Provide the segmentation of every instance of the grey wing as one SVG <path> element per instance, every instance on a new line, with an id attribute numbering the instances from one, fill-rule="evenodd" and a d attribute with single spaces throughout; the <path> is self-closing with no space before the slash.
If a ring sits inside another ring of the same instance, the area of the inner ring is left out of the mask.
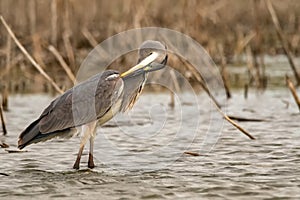
<path id="1" fill-rule="evenodd" d="M 74 127 L 74 124 L 72 114 L 72 90 L 68 90 L 68 91 L 51 102 L 51 104 L 45 109 L 40 117 L 40 120 L 38 124 L 39 126 L 39 131 L 42 133 L 48 133 L 72 127 Z"/>
<path id="2" fill-rule="evenodd" d="M 49 107 L 45 109 L 40 118 L 39 125 L 39 129 L 41 133 L 48 133 L 62 130 L 82 125 L 96 120 L 107 112 L 120 96 L 119 92 L 123 86 L 123 82 L 121 78 L 120 80 L 118 73 L 115 80 L 109 81 L 105 78 L 107 75 L 105 71 L 104 73 L 96 75 L 88 80 L 80 84 L 69 90 L 59 97 L 52 102 Z"/>

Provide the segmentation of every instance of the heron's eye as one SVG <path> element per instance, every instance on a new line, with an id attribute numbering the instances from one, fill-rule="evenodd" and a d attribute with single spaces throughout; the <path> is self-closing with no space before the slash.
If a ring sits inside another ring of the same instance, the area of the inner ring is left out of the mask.
<path id="1" fill-rule="evenodd" d="M 147 55 L 147 57 L 151 55 L 153 52 L 149 52 Z"/>

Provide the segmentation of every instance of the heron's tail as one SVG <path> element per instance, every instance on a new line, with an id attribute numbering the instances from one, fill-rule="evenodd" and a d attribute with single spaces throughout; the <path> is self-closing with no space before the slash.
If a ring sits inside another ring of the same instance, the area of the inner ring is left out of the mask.
<path id="1" fill-rule="evenodd" d="M 40 134 L 40 133 L 39 129 L 38 124 L 40 120 L 39 118 L 38 120 L 37 120 L 33 122 L 20 134 L 18 142 L 18 148 L 21 149 L 22 149 L 28 145 L 31 144 L 35 137 Z"/>
<path id="2" fill-rule="evenodd" d="M 51 139 L 55 137 L 68 138 L 69 138 L 76 134 L 77 132 L 76 128 L 68 128 L 63 130 L 47 133 L 41 133 L 39 129 L 39 123 L 40 119 L 37 119 L 37 120 L 33 122 L 20 134 L 18 142 L 18 148 L 21 149 L 22 149 L 27 146 L 34 143 L 43 142 Z"/>

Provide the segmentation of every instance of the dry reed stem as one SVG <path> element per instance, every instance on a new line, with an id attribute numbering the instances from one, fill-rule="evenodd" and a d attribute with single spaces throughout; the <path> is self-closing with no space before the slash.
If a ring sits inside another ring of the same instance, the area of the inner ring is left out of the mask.
<path id="1" fill-rule="evenodd" d="M 299 110 L 300 112 L 300 100 L 298 96 L 295 88 L 294 85 L 288 76 L 286 76 L 286 83 L 292 94 L 297 105 L 298 105 Z"/>
<path id="2" fill-rule="evenodd" d="M 226 93 L 227 99 L 231 98 L 231 94 L 228 81 L 228 74 L 226 68 L 226 59 L 224 55 L 224 50 L 222 45 L 220 44 L 219 43 L 218 48 L 221 59 L 221 75 L 223 82 Z"/>
<path id="3" fill-rule="evenodd" d="M 175 106 L 175 101 L 174 94 L 171 90 L 170 93 L 170 101 L 169 106 L 172 108 L 176 107 Z"/>
<path id="4" fill-rule="evenodd" d="M 92 47 L 96 47 L 98 44 L 98 43 L 91 33 L 87 30 L 89 29 L 83 28 L 82 31 L 82 33 L 84 36 L 88 41 Z"/>
<path id="5" fill-rule="evenodd" d="M 83 28 L 82 31 L 82 33 L 84 36 L 88 41 L 92 47 L 96 48 L 97 52 L 104 58 L 109 58 L 109 56 L 105 50 L 99 45 L 98 47 L 98 43 L 99 44 L 92 34 L 91 34 L 89 30 L 85 28 Z"/>
<path id="6" fill-rule="evenodd" d="M 65 32 L 63 36 L 64 45 L 66 50 L 67 54 L 70 64 L 70 65 L 74 70 L 76 65 L 75 62 L 75 58 L 71 42 L 70 41 L 70 37 L 68 32 Z"/>
<path id="7" fill-rule="evenodd" d="M 0 106 L 0 116 L 1 120 L 0 118 L 1 121 L 3 133 L 4 136 L 8 134 L 7 133 L 6 125 L 3 113 L 2 104 Z"/>
<path id="8" fill-rule="evenodd" d="M 5 76 L 8 72 L 9 73 L 11 66 L 12 66 L 11 59 L 12 40 L 9 34 L 7 34 L 7 39 L 6 56 L 6 65 L 4 73 L 1 75 Z M 2 100 L 1 105 L 2 103 L 3 109 L 4 111 L 8 111 L 8 89 L 7 85 L 8 80 L 7 76 L 3 79 L 7 82 L 4 85 L 1 95 L 2 96 Z"/>
<path id="9" fill-rule="evenodd" d="M 220 105 L 215 98 L 211 93 L 208 88 L 204 82 L 205 82 L 201 74 L 189 63 L 183 59 L 179 56 L 178 55 L 179 60 L 183 63 L 194 76 L 198 82 L 204 90 L 208 95 L 215 103 L 218 107 L 222 107 Z"/>
<path id="10" fill-rule="evenodd" d="M 69 37 L 72 33 L 70 21 L 70 3 L 72 3 L 68 0 L 65 0 L 63 6 L 64 4 L 63 9 L 63 23 L 64 33 L 68 33 L 67 34 Z"/>
<path id="11" fill-rule="evenodd" d="M 248 97 L 248 84 L 245 84 L 244 87 L 244 98 L 247 99 Z"/>
<path id="12" fill-rule="evenodd" d="M 186 63 L 187 68 L 189 68 L 189 69 L 195 77 L 198 82 L 207 94 L 216 105 L 220 108 L 221 106 L 219 103 L 211 93 L 210 91 L 204 82 L 204 80 L 201 74 L 191 66 L 187 63 L 185 62 L 182 63 Z M 179 59 L 181 59 L 180 57 Z"/>
<path id="13" fill-rule="evenodd" d="M 1 104 L 4 111 L 8 111 L 9 110 L 8 107 L 8 98 L 9 94 L 7 84 L 5 84 L 3 88 L 3 90 L 1 94 L 2 98 L 2 100 Z"/>
<path id="14" fill-rule="evenodd" d="M 262 47 L 261 49 L 262 40 L 261 27 L 262 13 L 260 10 L 260 6 L 261 0 L 253 0 L 252 3 L 252 10 L 253 20 L 254 29 L 256 33 L 256 36 L 252 44 L 255 54 L 259 54 L 262 53 Z"/>
<path id="15" fill-rule="evenodd" d="M 263 81 L 260 69 L 260 66 L 257 60 L 257 56 L 258 56 L 256 51 L 253 51 L 253 55 L 252 53 L 254 61 L 255 75 L 256 73 L 255 78 L 257 83 L 256 84 L 257 88 L 261 88 L 262 86 L 262 79 Z"/>
<path id="16" fill-rule="evenodd" d="M 243 133 L 248 137 L 253 140 L 255 140 L 255 138 L 247 131 L 240 126 L 235 122 L 228 117 L 222 110 L 221 107 L 216 100 L 204 83 L 203 78 L 199 72 L 187 61 L 183 60 L 180 56 L 177 56 L 181 62 L 185 64 L 185 65 L 195 77 L 196 79 L 208 95 L 210 99 L 213 103 L 214 105 L 223 117 L 231 124 Z M 170 45 L 169 43 L 168 45 Z"/>
<path id="17" fill-rule="evenodd" d="M 5 70 L 8 71 L 9 71 L 9 70 L 11 66 L 11 50 L 12 46 L 11 42 L 11 38 L 9 34 L 7 34 L 7 40 L 6 55 L 6 65 Z"/>
<path id="18" fill-rule="evenodd" d="M 252 85 L 253 81 L 254 80 L 255 80 L 255 84 L 257 85 L 259 84 L 259 80 L 257 78 L 259 77 L 255 76 L 254 71 L 254 60 L 251 48 L 252 47 L 248 46 L 246 48 L 247 62 L 247 66 L 249 73 L 249 85 Z"/>
<path id="19" fill-rule="evenodd" d="M 175 74 L 173 70 L 170 70 L 170 74 L 174 87 L 174 88 L 176 92 L 180 92 L 181 90 L 177 79 Z"/>
<path id="20" fill-rule="evenodd" d="M 36 61 L 41 67 L 41 68 L 46 69 L 46 64 L 44 63 L 42 53 L 43 51 L 40 38 L 39 35 L 34 35 L 32 36 L 33 46 L 33 56 Z"/>
<path id="21" fill-rule="evenodd" d="M 187 61 L 182 58 L 180 57 L 182 56 L 177 56 L 177 57 L 188 69 L 196 79 L 200 85 L 204 90 L 207 94 L 214 102 L 218 107 L 222 107 L 220 105 L 215 98 L 211 93 L 206 85 L 204 80 L 200 72 L 196 69 Z M 170 43 L 166 45 L 168 45 L 172 48 L 170 49 L 177 49 Z M 162 37 L 166 40 L 164 41 L 168 41 L 168 38 L 165 38 L 165 36 Z"/>
<path id="22" fill-rule="evenodd" d="M 236 46 L 235 54 L 240 54 L 250 42 L 256 35 L 256 32 L 252 31 L 247 35 L 242 39 L 243 40 L 238 41 L 237 48 Z"/>
<path id="23" fill-rule="evenodd" d="M 66 63 L 63 58 L 54 46 L 50 45 L 48 47 L 49 51 L 53 54 L 60 64 L 65 71 L 70 80 L 74 83 L 72 84 L 76 84 L 76 79 L 73 73 L 69 67 Z"/>
<path id="24" fill-rule="evenodd" d="M 214 105 L 217 109 L 230 124 L 231 124 L 243 133 L 248 137 L 253 140 L 255 140 L 255 138 L 246 130 L 240 126 L 235 122 L 227 115 L 216 105 L 214 101 L 212 101 Z"/>
<path id="25" fill-rule="evenodd" d="M 58 16 L 57 13 L 57 0 L 52 0 L 51 3 L 51 10 L 50 8 L 51 12 L 51 43 L 55 45 L 57 45 L 57 32 L 58 34 L 57 27 Z"/>
<path id="26" fill-rule="evenodd" d="M 200 76 L 200 77 L 197 78 L 197 75 L 196 78 L 201 85 L 207 93 L 210 98 L 212 101 L 214 105 L 222 116 L 231 124 L 243 133 L 248 137 L 253 140 L 255 140 L 255 139 L 248 131 L 244 129 L 235 122 L 228 117 L 222 110 L 220 106 L 214 98 L 208 88 L 204 85 L 202 81 L 203 79 L 200 74 L 198 72 L 198 76 Z M 196 73 L 193 71 L 196 69 L 192 70 L 192 73 Z M 185 65 L 187 66 L 191 67 L 189 65 Z"/>
<path id="27" fill-rule="evenodd" d="M 268 10 L 270 14 L 278 36 L 280 41 L 281 41 L 285 55 L 287 56 L 289 63 L 293 71 L 295 78 L 297 82 L 297 86 L 299 86 L 300 84 L 300 76 L 295 65 L 294 58 L 294 57 L 288 46 L 288 43 L 285 38 L 284 35 L 283 31 L 278 20 L 278 18 L 272 4 L 270 0 L 265 0 Z"/>
<path id="28" fill-rule="evenodd" d="M 26 2 L 28 3 L 28 12 L 27 14 L 28 14 L 29 23 L 29 27 L 31 35 L 35 34 L 36 30 L 36 1 L 34 0 L 30 0 Z"/>
<path id="29" fill-rule="evenodd" d="M 51 85 L 55 88 L 55 90 L 61 94 L 64 92 L 59 88 L 59 87 L 53 80 L 40 66 L 30 55 L 22 45 L 16 37 L 12 30 L 10 28 L 7 24 L 3 17 L 1 15 L 0 17 L 1 21 L 5 27 L 12 38 L 23 53 L 29 60 L 33 65 L 40 73 L 45 79 L 49 81 Z"/>
<path id="30" fill-rule="evenodd" d="M 174 88 L 174 89 L 176 92 L 180 92 L 181 90 L 177 79 L 175 74 L 173 70 L 172 71 L 171 69 L 170 74 Z M 170 107 L 173 108 L 175 107 L 175 104 L 174 93 L 171 91 L 170 90 L 171 100 L 169 104 Z"/>
<path id="31" fill-rule="evenodd" d="M 264 55 L 262 54 L 259 55 L 259 59 L 261 70 L 261 78 L 260 82 L 261 80 L 261 85 L 263 88 L 264 89 L 268 88 L 267 87 L 267 83 L 266 68 L 264 59 Z"/>

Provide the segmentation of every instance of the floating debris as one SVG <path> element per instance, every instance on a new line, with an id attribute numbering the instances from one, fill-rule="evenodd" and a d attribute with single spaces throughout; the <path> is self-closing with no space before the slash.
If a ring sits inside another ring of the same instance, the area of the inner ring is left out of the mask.
<path id="1" fill-rule="evenodd" d="M 5 149 L 5 151 L 7 151 L 9 153 L 24 153 L 29 151 L 26 150 L 17 150 Z"/>
<path id="2" fill-rule="evenodd" d="M 247 118 L 235 116 L 230 116 L 229 114 L 228 116 L 230 119 L 242 122 L 263 122 L 268 120 L 263 119 L 251 118 Z"/>
<path id="3" fill-rule="evenodd" d="M 0 175 L 5 176 L 10 176 L 8 174 L 0 172 Z"/>
<path id="4" fill-rule="evenodd" d="M 9 148 L 9 145 L 3 142 L 1 144 L 0 142 L 0 147 L 3 148 Z"/>
<path id="5" fill-rule="evenodd" d="M 196 152 L 191 152 L 187 151 L 183 153 L 186 154 L 194 156 L 200 156 L 200 154 Z"/>

